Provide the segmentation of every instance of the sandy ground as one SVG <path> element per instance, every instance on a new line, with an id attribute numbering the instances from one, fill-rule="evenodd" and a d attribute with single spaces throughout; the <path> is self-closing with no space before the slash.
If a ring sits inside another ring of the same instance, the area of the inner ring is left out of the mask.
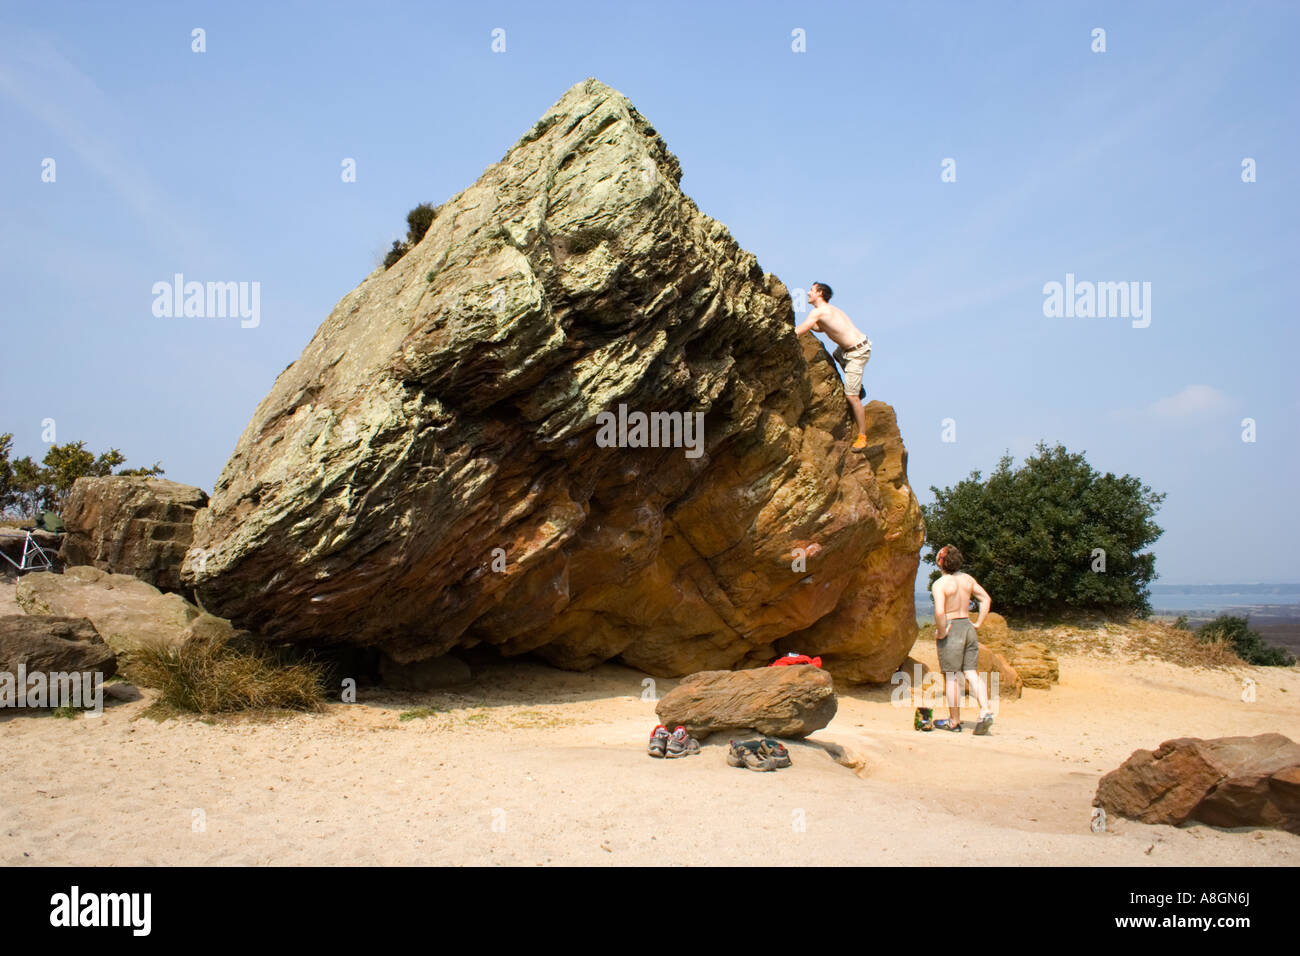
<path id="1" fill-rule="evenodd" d="M 0 715 L 0 865 L 584 864 L 623 865 L 778 864 L 1300 865 L 1300 837 L 1274 831 L 1157 827 L 1112 818 L 1107 833 L 1090 832 L 1090 807 L 1098 778 L 1137 750 L 1173 737 L 1283 732 L 1295 738 L 1300 724 L 1300 669 L 1190 670 L 1157 660 L 1135 664 L 1092 657 L 1062 656 L 1060 685 L 1002 704 L 992 736 L 914 732 L 910 704 L 893 707 L 889 687 L 843 691 L 833 724 L 792 748 L 793 767 L 772 774 L 727 767 L 724 741 L 707 741 L 700 756 L 656 761 L 643 752 L 654 718 L 654 701 L 642 699 L 644 674 L 614 665 L 574 675 L 524 661 L 485 667 L 466 688 L 426 696 L 361 690 L 357 704 L 334 703 L 324 713 L 251 721 L 147 718 L 148 699 L 110 704 L 100 718 Z M 1256 701 L 1241 701 L 1243 677 L 1257 681 Z M 418 708 L 433 708 L 428 716 L 400 719 Z M 0 587 L 0 614 L 13 590 Z M 675 682 L 661 680 L 655 689 L 662 696 Z"/>

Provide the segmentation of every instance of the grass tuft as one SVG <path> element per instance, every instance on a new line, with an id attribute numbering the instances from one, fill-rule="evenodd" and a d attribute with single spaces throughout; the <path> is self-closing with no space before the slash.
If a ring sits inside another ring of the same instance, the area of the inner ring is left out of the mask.
<path id="1" fill-rule="evenodd" d="M 313 661 L 292 658 L 288 653 L 237 639 L 194 639 L 174 647 L 148 644 L 132 651 L 129 674 L 137 683 L 159 690 L 158 702 L 176 711 L 203 714 L 222 714 L 242 711 L 276 709 L 301 711 L 320 709 L 324 701 L 324 667 Z"/>

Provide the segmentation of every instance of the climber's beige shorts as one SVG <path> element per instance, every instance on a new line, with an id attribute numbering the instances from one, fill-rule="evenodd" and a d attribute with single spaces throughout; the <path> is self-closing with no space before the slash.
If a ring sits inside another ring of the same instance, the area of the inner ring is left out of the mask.
<path id="1" fill-rule="evenodd" d="M 846 350 L 841 347 L 836 348 L 834 357 L 841 364 L 845 371 L 844 384 L 845 394 L 854 397 L 859 397 L 865 366 L 870 359 L 871 341 L 867 339 L 852 349 Z"/>

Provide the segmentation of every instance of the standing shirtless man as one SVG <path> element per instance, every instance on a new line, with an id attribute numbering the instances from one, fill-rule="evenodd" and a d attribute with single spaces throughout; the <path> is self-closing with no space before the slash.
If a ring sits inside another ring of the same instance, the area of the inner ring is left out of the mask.
<path id="1" fill-rule="evenodd" d="M 943 574 L 932 586 L 939 663 L 947 681 L 948 720 L 935 721 L 935 728 L 960 732 L 962 728 L 959 711 L 962 677 L 974 684 L 981 709 L 981 717 L 973 733 L 986 736 L 993 721 L 986 687 L 977 670 L 978 648 L 977 629 L 984 621 L 991 608 L 991 598 L 974 578 L 960 570 L 964 560 L 956 547 L 948 544 L 937 553 L 936 561 Z M 973 625 L 968 610 L 972 595 L 979 599 L 979 617 Z"/>
<path id="2" fill-rule="evenodd" d="M 865 366 L 870 357 L 871 343 L 867 336 L 856 328 L 845 312 L 829 304 L 833 289 L 824 283 L 814 282 L 808 293 L 808 302 L 815 307 L 807 320 L 796 327 L 797 336 L 812 330 L 824 332 L 837 346 L 833 357 L 845 368 L 844 389 L 857 425 L 858 434 L 852 446 L 856 452 L 866 448 L 865 413 L 859 393 Z"/>

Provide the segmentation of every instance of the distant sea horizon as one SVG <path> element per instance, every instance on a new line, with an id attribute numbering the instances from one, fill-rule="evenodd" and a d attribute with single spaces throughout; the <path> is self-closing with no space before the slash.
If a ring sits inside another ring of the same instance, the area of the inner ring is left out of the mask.
<path id="1" fill-rule="evenodd" d="M 1198 625 L 1222 614 L 1249 618 L 1251 628 L 1273 643 L 1280 644 L 1300 657 L 1300 583 L 1155 584 L 1149 587 L 1153 616 L 1170 618 L 1185 615 L 1191 624 Z M 932 607 L 928 591 L 921 586 L 924 579 L 919 576 L 916 594 L 916 612 L 918 621 L 931 620 Z M 992 595 L 997 610 L 996 595 Z"/>
<path id="2" fill-rule="evenodd" d="M 1300 583 L 1156 584 L 1149 586 L 1151 606 L 1156 614 L 1166 611 L 1177 613 L 1192 611 L 1212 611 L 1264 606 L 1300 604 Z M 929 602 L 929 593 L 918 575 L 917 598 Z"/>

